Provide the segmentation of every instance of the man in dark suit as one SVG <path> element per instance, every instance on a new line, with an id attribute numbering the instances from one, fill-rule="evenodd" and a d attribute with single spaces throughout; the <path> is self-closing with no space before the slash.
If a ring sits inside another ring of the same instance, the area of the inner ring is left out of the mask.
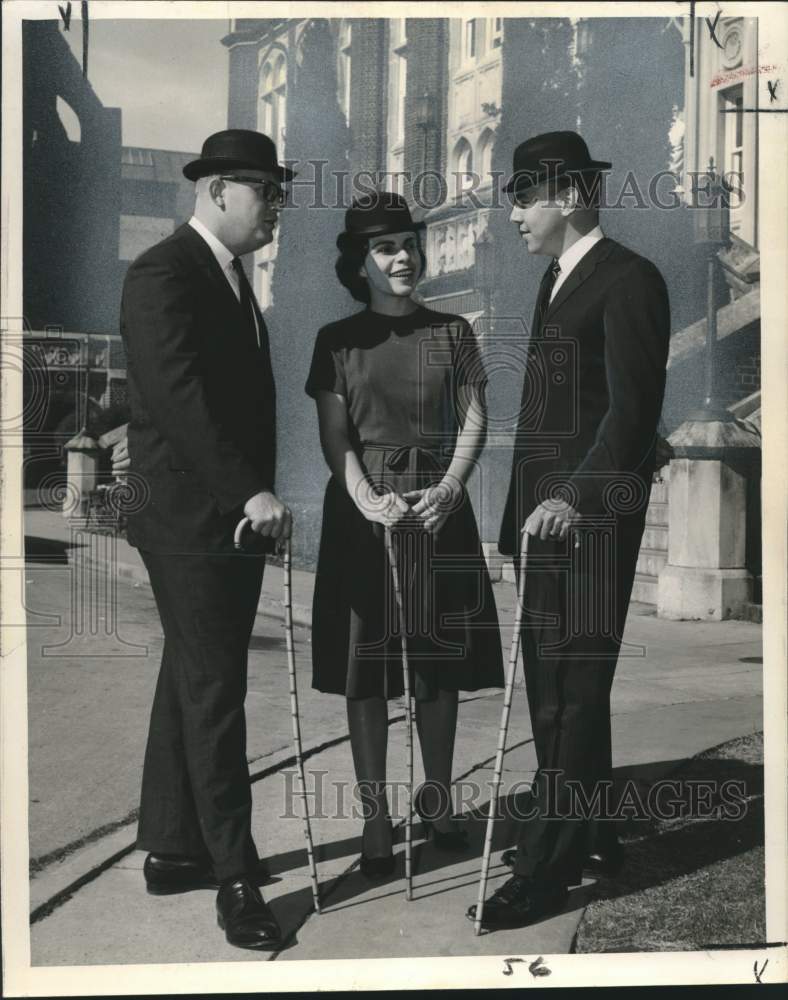
<path id="1" fill-rule="evenodd" d="M 668 297 L 664 281 L 654 264 L 605 236 L 599 226 L 597 200 L 602 174 L 611 164 L 591 159 L 586 143 L 574 132 L 555 132 L 530 138 L 515 150 L 513 175 L 507 187 L 515 202 L 510 218 L 518 227 L 529 252 L 553 258 L 539 289 L 531 332 L 511 477 L 499 542 L 501 553 L 514 555 L 518 574 L 521 531 L 529 534 L 522 642 L 527 693 L 538 764 L 531 817 L 521 824 L 518 848 L 503 855 L 515 873 L 483 906 L 485 927 L 522 926 L 562 907 L 569 886 L 580 882 L 584 873 L 597 876 L 614 872 L 623 858 L 609 811 L 613 811 L 610 694 L 631 592 L 655 464 L 657 429 L 663 398 L 670 329 Z"/>
<path id="2" fill-rule="evenodd" d="M 261 868 L 251 831 L 251 793 L 246 754 L 245 701 L 248 645 L 261 589 L 265 552 L 290 533 L 291 513 L 274 493 L 275 445 L 275 399 L 267 330 L 238 258 L 271 242 L 283 199 L 282 186 L 293 174 L 278 164 L 274 142 L 260 133 L 232 129 L 208 137 L 199 158 L 184 166 L 184 174 L 196 183 L 195 215 L 170 236 L 141 255 L 129 268 L 122 293 L 121 330 L 128 357 L 128 380 L 131 415 L 128 437 L 131 467 L 146 487 L 137 510 L 129 516 L 128 539 L 139 549 L 147 569 L 164 631 L 164 649 L 151 717 L 142 788 L 137 846 L 150 852 L 143 867 L 148 892 L 165 894 L 207 887 L 218 888 L 217 916 L 229 942 L 242 947 L 274 948 L 282 937 L 277 922 L 258 890 Z M 251 555 L 235 553 L 233 531 L 245 514 L 258 538 Z"/>

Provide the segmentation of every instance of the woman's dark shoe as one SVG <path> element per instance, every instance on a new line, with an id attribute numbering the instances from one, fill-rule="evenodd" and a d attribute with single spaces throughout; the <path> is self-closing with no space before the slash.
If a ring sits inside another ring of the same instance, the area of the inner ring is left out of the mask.
<path id="1" fill-rule="evenodd" d="M 392 853 L 387 856 L 370 858 L 362 854 L 360 858 L 360 871 L 366 878 L 371 879 L 385 878 L 391 875 L 395 869 L 396 861 L 394 854 Z"/>
<path id="2" fill-rule="evenodd" d="M 360 870 L 365 877 L 372 879 L 389 877 L 393 872 L 396 864 L 394 855 L 390 848 L 388 855 L 368 856 L 364 853 L 365 843 L 365 838 L 362 833 L 362 851 L 360 859 Z M 389 845 L 393 842 L 393 830 L 389 816 L 387 814 L 388 841 Z M 364 833 L 368 832 L 371 828 L 365 823 Z M 373 845 L 380 849 L 380 843 Z"/>
<path id="3" fill-rule="evenodd" d="M 467 830 L 457 829 L 449 831 L 441 831 L 436 828 L 432 819 L 428 818 L 422 802 L 423 786 L 417 790 L 414 799 L 414 807 L 425 829 L 427 836 L 431 836 L 433 844 L 438 850 L 459 852 L 467 850 L 469 846 Z"/>

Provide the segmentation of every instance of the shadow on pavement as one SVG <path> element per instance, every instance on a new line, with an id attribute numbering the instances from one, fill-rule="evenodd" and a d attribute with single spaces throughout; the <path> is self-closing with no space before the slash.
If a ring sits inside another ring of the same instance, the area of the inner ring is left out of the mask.
<path id="1" fill-rule="evenodd" d="M 36 564 L 61 565 L 68 565 L 68 552 L 76 547 L 85 547 L 83 546 L 74 546 L 69 543 L 53 539 L 25 535 L 25 562 Z"/>
<path id="2" fill-rule="evenodd" d="M 632 814 L 636 807 L 623 805 L 624 816 L 617 826 L 627 853 L 624 867 L 616 877 L 572 888 L 565 911 L 586 905 L 590 898 L 614 898 L 672 881 L 720 861 L 741 854 L 763 843 L 763 768 L 735 759 L 694 759 L 690 761 L 665 761 L 615 770 L 613 802 L 640 803 L 645 807 L 637 818 Z M 414 898 L 424 898 L 465 887 L 473 891 L 478 885 L 487 819 L 487 804 L 482 805 L 459 820 L 469 832 L 469 849 L 465 852 L 439 852 L 425 836 L 420 821 L 415 819 L 413 831 Z M 371 901 L 370 890 L 386 889 L 384 896 L 396 896 L 404 891 L 404 827 L 401 823 L 395 831 L 396 870 L 389 878 L 370 882 L 356 869 L 322 882 L 319 869 L 322 862 L 348 857 L 350 863 L 358 858 L 361 846 L 360 835 L 315 846 L 322 897 L 326 897 L 326 908 L 336 909 Z M 510 871 L 500 863 L 500 852 L 516 844 L 519 823 L 514 817 L 527 811 L 530 797 L 527 792 L 499 799 L 499 818 L 494 825 L 489 880 L 496 880 Z M 275 856 L 269 863 L 273 874 L 306 865 L 306 849 Z M 672 821 L 647 812 L 659 787 L 662 807 L 677 814 Z M 444 869 L 456 869 L 442 878 Z M 373 900 L 382 898 L 378 891 Z"/>

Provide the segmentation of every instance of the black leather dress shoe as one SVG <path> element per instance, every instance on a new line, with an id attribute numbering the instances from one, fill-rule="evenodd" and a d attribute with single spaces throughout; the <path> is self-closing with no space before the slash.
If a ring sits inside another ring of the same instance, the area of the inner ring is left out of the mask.
<path id="1" fill-rule="evenodd" d="M 583 876 L 597 879 L 615 877 L 623 866 L 625 858 L 625 850 L 619 846 L 615 851 L 599 851 L 589 854 L 584 863 Z"/>
<path id="2" fill-rule="evenodd" d="M 546 888 L 536 888 L 528 879 L 515 875 L 508 880 L 484 903 L 482 915 L 482 927 L 490 929 L 515 928 L 529 925 L 561 910 L 568 895 L 566 887 L 562 885 Z M 465 914 L 473 922 L 476 918 L 476 905 L 471 905 Z"/>
<path id="3" fill-rule="evenodd" d="M 513 848 L 503 852 L 501 856 L 501 862 L 509 868 L 513 868 L 516 860 L 517 853 L 517 849 Z"/>
<path id="4" fill-rule="evenodd" d="M 150 853 L 145 859 L 143 871 L 148 893 L 156 895 L 170 895 L 200 889 L 219 889 L 219 882 L 214 873 L 210 860 L 171 855 L 158 855 Z M 254 879 L 258 884 L 270 878 L 268 870 L 262 862 L 258 862 L 253 874 Z"/>
<path id="5" fill-rule="evenodd" d="M 583 865 L 582 876 L 595 879 L 614 877 L 620 870 L 624 863 L 625 853 L 623 849 L 619 847 L 615 852 L 608 853 L 604 852 L 596 852 L 588 855 Z M 509 867 L 514 868 L 518 849 L 510 849 L 503 852 L 501 858 L 502 863 Z"/>
<path id="6" fill-rule="evenodd" d="M 148 893 L 156 895 L 167 895 L 199 889 L 219 888 L 209 860 L 198 859 L 168 855 L 148 854 L 144 862 L 143 871 Z"/>
<path id="7" fill-rule="evenodd" d="M 281 930 L 276 919 L 256 886 L 245 876 L 232 881 L 223 883 L 219 890 L 216 901 L 217 919 L 220 928 L 224 929 L 227 942 L 237 947 L 256 949 L 275 949 L 280 945 L 282 938 Z"/>

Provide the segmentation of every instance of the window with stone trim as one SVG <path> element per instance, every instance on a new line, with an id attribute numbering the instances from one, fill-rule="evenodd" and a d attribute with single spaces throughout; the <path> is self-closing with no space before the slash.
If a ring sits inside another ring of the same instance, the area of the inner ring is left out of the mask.
<path id="1" fill-rule="evenodd" d="M 484 186 L 491 183 L 492 159 L 492 153 L 495 135 L 493 129 L 485 129 L 480 136 L 477 145 L 477 152 L 476 161 L 481 185 Z"/>
<path id="2" fill-rule="evenodd" d="M 387 171 L 393 175 L 402 173 L 404 165 L 405 123 L 405 105 L 407 78 L 407 50 L 406 23 L 404 18 L 389 20 L 389 53 L 387 137 L 388 142 Z M 395 187 L 395 181 L 389 182 Z"/>
<path id="3" fill-rule="evenodd" d="M 286 82 L 287 74 L 286 59 L 283 52 L 275 52 L 265 61 L 261 72 L 260 103 L 258 122 L 260 130 L 272 138 L 276 145 L 279 158 L 284 156 L 285 131 Z"/>
<path id="4" fill-rule="evenodd" d="M 452 158 L 453 181 L 452 188 L 453 193 L 456 198 L 461 198 L 464 193 L 474 187 L 473 160 L 473 150 L 468 140 L 463 137 L 455 145 Z"/>

